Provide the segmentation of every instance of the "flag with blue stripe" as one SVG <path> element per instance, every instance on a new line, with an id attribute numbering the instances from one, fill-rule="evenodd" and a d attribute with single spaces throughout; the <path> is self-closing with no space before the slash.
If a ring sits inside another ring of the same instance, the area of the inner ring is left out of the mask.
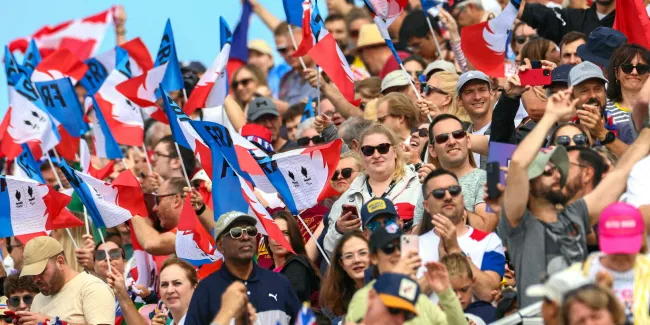
<path id="1" fill-rule="evenodd" d="M 123 155 L 119 145 L 112 134 L 108 125 L 93 94 L 91 97 L 94 109 L 95 117 L 93 120 L 93 138 L 96 156 L 109 159 L 122 159 Z"/>
<path id="2" fill-rule="evenodd" d="M 21 76 L 20 67 L 12 53 L 9 50 L 7 46 L 5 46 L 5 51 L 4 55 L 5 61 L 5 71 L 7 79 L 8 86 L 15 86 Z"/>
<path id="3" fill-rule="evenodd" d="M 315 115 L 313 107 L 314 103 L 313 102 L 313 98 L 310 96 L 308 99 L 303 112 L 301 120 L 301 123 L 310 118 L 314 117 Z"/>
<path id="4" fill-rule="evenodd" d="M 22 144 L 23 152 L 17 157 L 15 161 L 18 167 L 15 172 L 16 176 L 20 176 L 31 179 L 40 183 L 44 184 L 46 183 L 41 173 L 40 169 L 40 165 L 35 159 L 32 154 L 31 150 L 27 144 Z"/>
<path id="5" fill-rule="evenodd" d="M 296 317 L 295 325 L 315 325 L 316 323 L 316 318 L 314 314 L 310 308 L 306 305 L 304 303 Z"/>
<path id="6" fill-rule="evenodd" d="M 188 130 L 179 124 L 182 123 L 189 123 L 191 120 L 166 92 L 163 85 L 161 83 L 158 89 L 158 97 L 162 98 L 163 104 L 163 109 L 166 116 L 167 116 L 174 140 L 179 145 L 193 151 L 196 146 L 194 141 L 197 137 L 189 132 L 193 130 Z M 195 145 L 190 145 L 190 142 Z M 187 136 L 191 137 L 189 140 Z"/>
<path id="7" fill-rule="evenodd" d="M 302 4 L 302 0 L 283 0 L 283 6 L 287 22 L 291 25 L 297 26 L 302 28 L 302 17 L 303 13 Z"/>
<path id="8" fill-rule="evenodd" d="M 173 91 L 183 89 L 184 85 L 176 50 L 171 22 L 168 18 L 165 28 L 164 33 L 162 37 L 160 46 L 155 60 L 154 67 L 162 66 L 166 64 L 166 70 L 161 83 L 167 91 Z"/>
<path id="9" fill-rule="evenodd" d="M 53 117 L 62 124 L 66 131 L 73 137 L 79 137 L 89 130 L 83 119 L 83 110 L 78 100 L 77 94 L 73 85 L 69 77 L 58 79 L 39 82 L 35 82 L 36 89 L 38 91 L 44 106 Z"/>
<path id="10" fill-rule="evenodd" d="M 22 66 L 20 68 L 22 73 L 26 75 L 29 79 L 30 78 L 37 65 L 41 62 L 42 58 L 39 50 L 34 39 L 31 39 L 30 43 L 25 54 Z"/>

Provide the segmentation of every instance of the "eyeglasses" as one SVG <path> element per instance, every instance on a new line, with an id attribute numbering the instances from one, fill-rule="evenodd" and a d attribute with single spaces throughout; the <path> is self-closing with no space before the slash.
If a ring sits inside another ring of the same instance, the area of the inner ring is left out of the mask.
<path id="1" fill-rule="evenodd" d="M 383 124 L 388 117 L 394 117 L 398 115 L 389 114 L 387 115 L 386 115 L 382 117 L 378 117 L 377 120 L 380 124 Z"/>
<path id="2" fill-rule="evenodd" d="M 630 63 L 625 63 L 620 65 L 621 70 L 626 74 L 631 74 L 635 68 L 638 74 L 639 75 L 645 75 L 650 69 L 650 68 L 648 64 L 640 64 L 634 65 Z"/>
<path id="3" fill-rule="evenodd" d="M 277 50 L 280 55 L 286 55 L 288 51 L 288 47 L 284 46 L 286 47 L 278 47 Z"/>
<path id="4" fill-rule="evenodd" d="M 383 143 L 376 146 L 371 146 L 367 145 L 360 148 L 360 150 L 364 156 L 369 157 L 373 155 L 375 151 L 375 150 L 380 154 L 386 154 L 389 152 L 391 145 L 390 143 Z"/>
<path id="5" fill-rule="evenodd" d="M 414 79 L 418 79 L 419 77 L 419 76 L 423 74 L 423 70 L 409 71 L 407 69 L 408 74 L 414 78 Z"/>
<path id="6" fill-rule="evenodd" d="M 570 145 L 572 139 L 576 146 L 587 146 L 589 145 L 588 140 L 585 134 L 577 134 L 572 137 L 572 138 L 568 136 L 558 136 L 556 140 L 556 145 L 560 145 L 566 147 Z"/>
<path id="7" fill-rule="evenodd" d="M 450 137 L 449 136 L 451 133 L 451 135 L 454 139 L 459 140 L 464 139 L 467 135 L 465 131 L 463 130 L 457 130 L 450 133 L 444 133 L 436 135 L 434 139 L 437 144 L 444 144 L 448 141 Z"/>
<path id="8" fill-rule="evenodd" d="M 428 137 L 429 135 L 428 129 L 427 128 L 423 128 L 419 129 L 415 128 L 411 130 L 411 135 L 417 134 L 417 136 L 422 137 Z"/>
<path id="9" fill-rule="evenodd" d="M 406 321 L 413 320 L 411 319 L 415 318 L 415 314 L 406 310 L 394 308 L 388 308 L 388 312 L 392 315 L 397 315 L 401 313 L 405 314 L 404 315 L 404 320 Z"/>
<path id="10" fill-rule="evenodd" d="M 254 237 L 257 235 L 258 231 L 256 227 L 254 226 L 250 226 L 246 227 L 235 227 L 230 229 L 229 232 L 230 237 L 234 239 L 238 239 L 242 237 L 244 232 L 245 233 L 250 237 Z"/>
<path id="11" fill-rule="evenodd" d="M 335 181 L 339 179 L 339 174 L 341 177 L 341 179 L 347 179 L 351 177 L 353 172 L 356 172 L 351 168 L 344 168 L 339 171 L 340 170 L 336 170 L 331 179 L 333 181 Z"/>
<path id="12" fill-rule="evenodd" d="M 529 36 L 522 35 L 518 36 L 515 36 L 514 39 L 516 43 L 522 45 L 526 43 L 530 38 L 534 38 L 539 36 L 535 35 L 531 35 Z"/>
<path id="13" fill-rule="evenodd" d="M 345 264 L 348 264 L 352 262 L 357 255 L 361 260 L 369 256 L 369 251 L 364 249 L 364 250 L 359 251 L 356 253 L 347 253 L 342 256 L 341 259 Z"/>
<path id="14" fill-rule="evenodd" d="M 398 242 L 391 242 L 381 247 L 381 251 L 387 255 L 391 255 L 392 254 L 397 250 L 401 250 L 400 247 L 400 243 Z"/>
<path id="15" fill-rule="evenodd" d="M 302 147 L 308 146 L 311 142 L 315 145 L 325 143 L 325 139 L 322 136 L 318 135 L 317 136 L 311 137 L 302 137 L 298 139 L 297 140 L 297 144 Z"/>
<path id="16" fill-rule="evenodd" d="M 238 81 L 233 81 L 232 83 L 232 87 L 233 89 L 237 89 L 240 84 L 244 87 L 247 87 L 250 82 L 254 81 L 254 79 L 252 78 L 246 78 Z"/>
<path id="17" fill-rule="evenodd" d="M 164 157 L 169 159 L 174 158 L 178 157 L 177 156 L 173 154 L 163 154 L 158 152 L 154 152 L 153 156 L 152 154 L 152 158 L 153 160 L 157 160 L 161 157 Z"/>
<path id="18" fill-rule="evenodd" d="M 366 228 L 372 232 L 374 232 L 377 228 L 382 227 L 386 227 L 397 223 L 397 218 L 395 217 L 389 217 L 382 221 L 378 220 L 374 220 L 368 223 Z"/>
<path id="19" fill-rule="evenodd" d="M 426 97 L 427 96 L 433 92 L 435 92 L 444 95 L 448 95 L 448 93 L 441 89 L 427 84 L 424 89 L 423 93 Z"/>
<path id="20" fill-rule="evenodd" d="M 10 316 L 1 316 L 5 323 L 10 324 L 14 323 L 13 322 L 13 318 Z"/>
<path id="21" fill-rule="evenodd" d="M 183 193 L 168 193 L 170 194 L 156 195 L 155 196 L 156 204 L 159 205 L 162 200 L 162 198 L 173 196 L 180 194 L 183 196 Z"/>
<path id="22" fill-rule="evenodd" d="M 31 305 L 33 301 L 34 297 L 33 295 L 26 295 L 22 296 L 12 296 L 7 299 L 7 302 L 10 306 L 15 307 L 19 307 L 21 302 L 21 300 L 27 305 Z M 11 323 L 11 321 L 8 322 Z"/>
<path id="23" fill-rule="evenodd" d="M 458 196 L 462 191 L 462 190 L 461 186 L 457 185 L 453 185 L 446 188 L 440 188 L 432 190 L 430 193 L 434 198 L 438 199 L 442 199 L 445 197 L 447 190 L 451 196 L 454 197 Z"/>
<path id="24" fill-rule="evenodd" d="M 116 248 L 108 251 L 109 256 L 110 260 L 118 260 L 122 258 L 123 258 L 122 250 L 118 248 Z M 95 261 L 101 261 L 106 259 L 106 251 L 102 249 L 99 249 L 95 251 Z"/>
<path id="25" fill-rule="evenodd" d="M 544 168 L 543 175 L 549 177 L 549 176 L 553 176 L 555 172 L 558 168 L 556 166 L 550 165 L 546 165 Z"/>

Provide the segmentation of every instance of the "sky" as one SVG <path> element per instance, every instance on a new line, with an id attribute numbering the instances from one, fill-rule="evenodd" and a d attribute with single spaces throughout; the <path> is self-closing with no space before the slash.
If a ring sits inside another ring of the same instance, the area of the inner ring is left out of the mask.
<path id="1" fill-rule="evenodd" d="M 167 17 L 171 19 L 178 56 L 180 61 L 199 60 L 206 66 L 210 65 L 219 52 L 219 17 L 223 16 L 233 30 L 238 22 L 242 7 L 241 0 L 215 0 L 207 1 L 187 0 L 183 1 L 165 0 L 126 0 L 121 3 L 104 0 L 29 0 L 29 9 L 20 1 L 6 1 L 0 13 L 0 43 L 5 46 L 13 39 L 30 35 L 45 25 L 54 25 L 75 18 L 81 18 L 104 11 L 113 5 L 122 4 L 127 14 L 126 29 L 127 40 L 140 36 L 153 56 L 157 52 Z M 254 14 L 249 31 L 249 39 L 264 39 L 275 49 L 272 32 Z M 8 93 L 4 66 L 0 76 L 0 116 L 2 116 L 8 107 Z M 285 18 L 281 0 L 257 0 L 280 20 Z M 98 53 L 105 51 L 116 45 L 114 31 L 111 25 Z M 326 7 L 324 1 L 320 1 L 319 7 L 322 14 L 326 15 Z M 17 57 L 18 62 L 22 64 L 22 57 Z M 281 60 L 276 56 L 276 60 Z"/>

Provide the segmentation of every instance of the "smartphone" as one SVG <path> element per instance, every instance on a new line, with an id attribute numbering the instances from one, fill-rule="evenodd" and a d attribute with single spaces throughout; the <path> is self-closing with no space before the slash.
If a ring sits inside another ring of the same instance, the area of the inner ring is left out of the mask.
<path id="1" fill-rule="evenodd" d="M 497 185 L 500 181 L 500 164 L 497 160 L 492 162 L 488 162 L 486 166 L 487 176 L 487 190 L 488 198 L 494 199 L 500 197 L 500 191 L 498 190 Z"/>
<path id="2" fill-rule="evenodd" d="M 551 70 L 547 69 L 530 69 L 532 70 L 527 70 L 519 73 L 521 84 L 523 86 L 531 85 L 532 86 L 540 86 L 547 85 L 551 84 L 552 80 L 551 74 Z"/>
<path id="3" fill-rule="evenodd" d="M 402 256 L 405 256 L 407 253 L 412 252 L 419 252 L 419 248 L 418 235 L 406 234 L 401 236 L 400 241 L 400 251 Z"/>
<path id="4" fill-rule="evenodd" d="M 352 212 L 352 216 L 358 218 L 359 216 L 358 210 L 356 206 L 354 205 L 343 205 L 342 208 L 342 215 L 348 213 L 348 212 Z"/>
<path id="5" fill-rule="evenodd" d="M 541 69 L 542 67 L 542 62 L 538 60 L 534 60 L 530 61 L 531 63 L 531 68 L 534 69 Z"/>

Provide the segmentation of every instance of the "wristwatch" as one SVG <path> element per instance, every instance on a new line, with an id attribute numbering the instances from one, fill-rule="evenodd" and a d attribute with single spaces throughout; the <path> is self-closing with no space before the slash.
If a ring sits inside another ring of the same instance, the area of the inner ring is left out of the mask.
<path id="1" fill-rule="evenodd" d="M 611 143 L 615 141 L 616 139 L 616 137 L 614 133 L 610 131 L 609 130 L 606 134 L 605 138 L 601 140 L 602 139 L 599 139 L 602 145 L 606 145 Z"/>

